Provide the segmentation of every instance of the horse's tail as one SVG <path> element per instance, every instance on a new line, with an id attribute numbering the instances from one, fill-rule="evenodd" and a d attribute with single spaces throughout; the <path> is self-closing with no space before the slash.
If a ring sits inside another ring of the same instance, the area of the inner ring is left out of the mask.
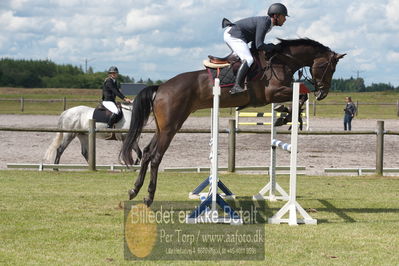
<path id="1" fill-rule="evenodd" d="M 152 110 L 152 105 L 154 96 L 159 86 L 148 86 L 139 92 L 139 94 L 134 98 L 131 120 L 130 127 L 125 139 L 120 153 L 120 157 L 127 165 L 131 165 L 134 163 L 131 152 L 134 144 L 137 140 L 142 132 L 142 130 L 146 123 Z"/>
<path id="2" fill-rule="evenodd" d="M 63 139 L 63 134 L 62 132 L 58 132 L 53 140 L 53 141 L 49 147 L 48 148 L 45 154 L 44 159 L 44 160 L 49 161 L 53 158 L 54 158 L 55 153 L 57 149 L 60 145 Z"/>

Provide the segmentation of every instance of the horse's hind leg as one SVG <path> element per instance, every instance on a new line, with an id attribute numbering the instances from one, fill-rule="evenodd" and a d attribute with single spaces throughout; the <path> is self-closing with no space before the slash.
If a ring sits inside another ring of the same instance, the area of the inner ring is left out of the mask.
<path id="1" fill-rule="evenodd" d="M 79 138 L 81 145 L 81 153 L 83 157 L 84 157 L 87 162 L 88 162 L 88 136 L 83 134 L 81 134 L 77 136 Z"/>
<path id="2" fill-rule="evenodd" d="M 62 142 L 60 146 L 57 149 L 56 156 L 54 162 L 54 164 L 59 164 L 60 159 L 63 153 L 72 140 L 74 139 L 76 135 L 74 134 L 68 133 L 64 133 L 64 137 Z"/>
<path id="3" fill-rule="evenodd" d="M 137 156 L 137 158 L 134 163 L 135 165 L 139 164 L 142 158 L 142 152 L 138 144 L 138 141 L 135 141 L 133 145 L 133 149 L 135 152 Z"/>
<path id="4" fill-rule="evenodd" d="M 131 200 L 136 197 L 140 190 L 144 182 L 145 177 L 148 167 L 149 162 L 150 164 L 151 155 L 157 140 L 157 134 L 155 134 L 150 142 L 144 149 L 142 158 L 140 171 L 138 176 L 136 179 L 134 186 L 135 187 L 130 190 L 129 191 L 129 200 Z"/>
<path id="5" fill-rule="evenodd" d="M 164 132 L 159 132 L 157 144 L 154 148 L 154 149 L 151 153 L 151 177 L 150 182 L 148 188 L 148 197 L 144 199 L 145 205 L 150 206 L 153 202 L 157 184 L 158 170 L 164 154 L 169 146 L 171 141 L 173 138 L 175 134 L 175 132 Z"/>

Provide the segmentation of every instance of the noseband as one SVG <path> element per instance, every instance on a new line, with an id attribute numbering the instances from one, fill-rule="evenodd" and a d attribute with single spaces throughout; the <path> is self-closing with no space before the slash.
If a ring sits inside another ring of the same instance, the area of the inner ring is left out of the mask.
<path id="1" fill-rule="evenodd" d="M 300 80 L 302 75 L 304 79 L 304 80 L 310 82 L 308 83 L 312 84 L 315 89 L 314 91 L 313 89 L 313 93 L 316 94 L 316 92 L 321 90 L 318 85 L 316 80 L 313 77 L 312 73 L 312 69 L 324 67 L 325 64 L 326 66 L 322 75 L 321 80 L 324 80 L 324 78 L 328 70 L 332 63 L 333 56 L 330 57 L 328 62 L 318 66 L 312 66 L 310 70 L 311 72 L 311 77 L 309 77 L 309 75 L 306 70 L 306 68 L 302 66 L 303 64 L 298 59 L 294 57 L 290 54 L 284 53 L 277 53 L 274 55 L 268 60 L 266 69 L 270 67 L 273 70 L 271 62 L 276 56 L 280 55 L 288 58 L 295 62 L 293 63 L 298 66 L 299 69 L 305 69 L 305 71 L 300 71 Z M 305 75 L 302 74 L 305 72 Z"/>
<path id="2" fill-rule="evenodd" d="M 323 81 L 328 69 L 332 63 L 332 60 L 333 56 L 332 56 L 330 57 L 328 62 L 318 66 L 317 67 L 313 66 L 312 65 L 312 69 L 315 68 L 320 68 L 324 66 L 326 63 L 327 65 L 323 72 L 321 79 Z M 313 77 L 313 74 L 312 76 L 312 83 L 315 87 L 316 89 L 317 85 L 317 84 Z"/>

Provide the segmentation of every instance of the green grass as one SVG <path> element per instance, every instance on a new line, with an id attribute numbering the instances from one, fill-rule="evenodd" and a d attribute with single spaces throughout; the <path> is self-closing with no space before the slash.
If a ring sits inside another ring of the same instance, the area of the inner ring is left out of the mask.
<path id="1" fill-rule="evenodd" d="M 123 259 L 123 211 L 118 207 L 120 202 L 124 200 L 136 174 L 126 173 L 117 173 L 6 171 L 0 171 L 0 264 L 19 265 L 34 264 L 59 265 L 84 264 L 91 265 L 114 264 L 132 264 Z M 318 226 L 304 225 L 293 227 L 286 225 L 265 225 L 266 261 L 218 262 L 210 262 L 215 264 L 274 265 L 396 265 L 399 260 L 398 248 L 399 244 L 399 194 L 397 177 L 329 177 L 305 176 L 298 178 L 298 201 L 305 209 L 312 208 L 318 210 L 309 214 L 319 222 Z M 188 192 L 203 180 L 204 174 L 160 173 L 156 200 L 186 200 Z M 247 199 L 258 191 L 266 182 L 263 175 L 222 174 L 221 178 L 228 187 L 239 196 L 238 200 Z M 188 261 L 146 261 L 145 265 L 160 264 L 187 265 Z M 284 203 L 267 203 L 268 216 L 274 214 Z M 287 188 L 289 177 L 283 176 L 278 181 L 283 187 Z M 142 199 L 146 194 L 148 179 L 138 197 Z M 189 264 L 204 265 L 204 262 L 194 261 Z"/>
<path id="2" fill-rule="evenodd" d="M 388 92 L 347 93 L 341 93 L 331 92 L 325 100 L 316 102 L 316 117 L 335 118 L 342 118 L 345 104 L 344 100 L 345 96 L 351 96 L 354 102 L 360 102 L 358 118 L 387 119 L 397 119 L 397 109 L 396 104 L 399 99 L 399 92 Z M 26 99 L 57 99 L 61 100 L 65 97 L 67 99 L 67 109 L 79 105 L 87 105 L 93 107 L 97 105 L 101 98 L 101 90 L 95 89 L 31 89 L 9 88 L 0 88 L 0 99 L 19 99 L 23 97 Z M 0 101 L 0 114 L 46 114 L 59 115 L 63 110 L 63 105 L 62 101 L 53 103 L 39 103 L 25 102 L 24 112 L 20 112 L 20 101 Z M 219 111 L 222 117 L 234 117 L 235 112 L 234 108 L 224 108 Z M 264 112 L 270 112 L 270 105 L 265 107 L 251 108 L 246 109 L 245 111 Z M 210 115 L 210 109 L 196 111 L 191 116 L 201 117 Z M 91 103 L 81 102 L 68 102 L 71 99 L 77 99 L 95 101 Z M 378 104 L 379 103 L 388 103 L 393 105 L 362 105 L 362 103 Z M 313 108 L 311 104 L 310 109 L 311 118 L 313 116 Z M 314 100 L 314 96 L 310 95 L 310 100 L 312 104 Z M 327 104 L 339 104 L 337 105 L 325 105 Z"/>

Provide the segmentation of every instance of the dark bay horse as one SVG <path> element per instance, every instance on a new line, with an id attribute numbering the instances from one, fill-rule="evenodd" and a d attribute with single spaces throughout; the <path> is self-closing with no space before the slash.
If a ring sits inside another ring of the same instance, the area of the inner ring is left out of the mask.
<path id="1" fill-rule="evenodd" d="M 212 88 L 214 80 L 210 78 L 207 70 L 183 73 L 178 75 L 159 86 L 149 86 L 142 90 L 134 100 L 132 119 L 128 133 L 121 151 L 121 159 L 127 164 L 132 164 L 131 151 L 152 111 L 156 124 L 156 132 L 149 143 L 144 149 L 140 172 L 133 187 L 129 192 L 129 198 L 133 199 L 138 193 L 142 187 L 149 163 L 151 162 L 151 177 L 148 189 L 149 196 L 143 200 L 149 206 L 153 201 L 156 188 L 159 165 L 173 138 L 191 113 L 200 109 L 211 108 L 213 101 Z M 327 96 L 330 87 L 333 74 L 337 63 L 345 54 L 338 54 L 318 42 L 308 39 L 297 39 L 295 40 L 280 40 L 281 51 L 270 59 L 263 71 L 263 75 L 257 75 L 257 78 L 248 81 L 247 87 L 252 89 L 252 94 L 256 99 L 255 104 L 248 91 L 237 95 L 230 95 L 228 87 L 222 88 L 220 99 L 220 108 L 254 105 L 259 106 L 274 103 L 292 101 L 292 89 L 291 85 L 294 73 L 305 66 L 309 66 L 315 88 L 316 99 L 321 100 Z"/>

